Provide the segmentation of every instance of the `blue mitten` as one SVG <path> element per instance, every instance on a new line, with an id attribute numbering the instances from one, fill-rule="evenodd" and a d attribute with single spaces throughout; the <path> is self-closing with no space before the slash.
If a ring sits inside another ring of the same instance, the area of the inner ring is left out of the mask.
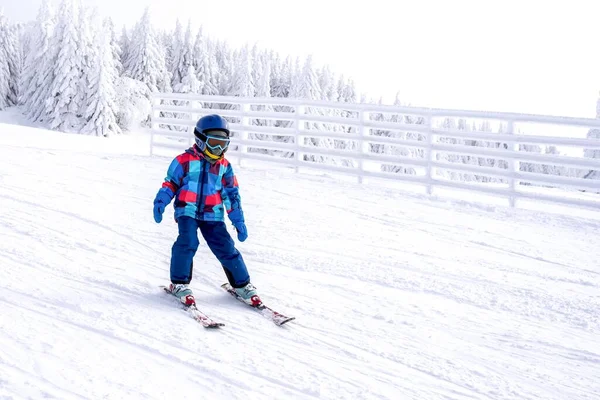
<path id="1" fill-rule="evenodd" d="M 237 208 L 232 211 L 228 214 L 229 218 L 233 224 L 237 232 L 238 241 L 243 242 L 247 239 L 248 235 L 243 213 L 241 209 Z"/>
<path id="2" fill-rule="evenodd" d="M 154 201 L 154 205 L 153 212 L 155 221 L 159 224 L 162 220 L 162 214 L 164 213 L 166 206 L 171 202 L 171 198 L 166 192 L 161 189 L 157 194 Z"/>

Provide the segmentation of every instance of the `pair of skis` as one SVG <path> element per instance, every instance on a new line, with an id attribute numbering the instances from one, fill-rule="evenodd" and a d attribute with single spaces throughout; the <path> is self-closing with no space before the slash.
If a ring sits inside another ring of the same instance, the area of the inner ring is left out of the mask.
<path id="1" fill-rule="evenodd" d="M 275 311 L 269 307 L 262 303 L 257 306 L 247 305 L 228 282 L 220 286 L 235 298 L 258 312 L 266 318 L 270 320 L 278 326 L 281 326 L 295 319 L 295 317 L 289 317 Z M 188 306 L 183 305 L 185 308 L 196 321 L 202 324 L 206 328 L 219 328 L 225 325 L 225 324 L 214 320 L 203 312 L 198 309 L 196 305 Z M 167 293 L 172 294 L 167 286 L 161 286 Z"/>

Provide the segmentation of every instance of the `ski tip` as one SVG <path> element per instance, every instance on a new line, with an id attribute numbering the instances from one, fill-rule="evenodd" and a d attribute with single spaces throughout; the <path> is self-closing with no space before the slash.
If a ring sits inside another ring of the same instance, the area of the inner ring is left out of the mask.
<path id="1" fill-rule="evenodd" d="M 288 318 L 277 323 L 278 326 L 282 326 L 287 323 L 296 319 L 295 317 L 292 317 Z"/>

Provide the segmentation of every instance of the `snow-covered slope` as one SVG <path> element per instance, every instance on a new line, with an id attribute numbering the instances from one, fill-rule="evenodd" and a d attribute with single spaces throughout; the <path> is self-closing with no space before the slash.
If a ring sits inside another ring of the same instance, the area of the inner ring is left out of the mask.
<path id="1" fill-rule="evenodd" d="M 239 245 L 263 300 L 298 320 L 279 328 L 221 291 L 225 276 L 206 246 L 201 245 L 196 258 L 192 285 L 201 309 L 227 325 L 219 331 L 203 329 L 157 287 L 168 282 L 168 262 L 177 227 L 169 216 L 159 225 L 152 220 L 152 201 L 171 159 L 145 156 L 147 148 L 134 137 L 106 139 L 63 134 L 0 124 L 0 399 L 250 399 L 600 399 L 600 221 L 507 209 L 487 209 L 432 200 L 394 190 L 337 181 L 329 177 L 300 175 L 270 166 L 237 168 L 250 237 Z"/>

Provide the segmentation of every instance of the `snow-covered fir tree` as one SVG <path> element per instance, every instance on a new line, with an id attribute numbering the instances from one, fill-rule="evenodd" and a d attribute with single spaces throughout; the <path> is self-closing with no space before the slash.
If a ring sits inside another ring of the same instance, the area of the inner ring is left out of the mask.
<path id="1" fill-rule="evenodd" d="M 81 104 L 81 108 L 79 115 L 83 117 L 82 126 L 86 126 L 89 117 L 88 108 L 90 102 L 96 100 L 89 98 L 95 96 L 89 90 L 94 84 L 95 77 L 91 76 L 96 74 L 96 67 L 95 63 L 101 59 L 98 53 L 101 49 L 94 35 L 98 35 L 98 31 L 103 29 L 98 13 L 97 9 L 89 10 L 82 6 L 81 0 L 76 0 L 76 3 L 79 8 L 78 29 L 79 37 L 78 52 L 81 60 L 80 73 L 80 85 L 79 94 L 80 98 L 77 102 Z"/>
<path id="2" fill-rule="evenodd" d="M 84 105 L 83 101 L 82 68 L 87 64 L 84 58 L 88 53 L 82 49 L 81 36 L 78 31 L 79 27 L 78 1 L 72 0 L 62 0 L 59 10 L 57 24 L 50 46 L 51 51 L 55 52 L 51 66 L 53 73 L 53 79 L 50 85 L 50 95 L 45 104 L 45 112 L 50 128 L 62 131 L 78 131 L 81 127 L 80 115 Z"/>
<path id="3" fill-rule="evenodd" d="M 272 53 L 271 60 L 273 60 L 271 70 L 272 70 L 270 86 L 271 90 L 271 97 L 277 97 L 284 98 L 289 97 L 292 83 L 292 60 L 290 56 L 287 56 L 285 60 L 282 60 L 280 56 Z M 294 112 L 294 107 L 283 105 L 275 105 L 273 108 L 275 112 Z M 283 121 L 277 121 L 275 126 L 285 128 L 290 127 L 293 123 L 293 121 Z M 280 141 L 287 142 L 292 141 L 292 138 L 288 136 L 280 137 Z"/>
<path id="4" fill-rule="evenodd" d="M 181 82 L 176 85 L 174 91 L 178 93 L 190 93 L 199 94 L 202 89 L 202 84 L 198 78 L 193 66 L 189 64 L 187 72 L 183 77 Z"/>
<path id="5" fill-rule="evenodd" d="M 150 20 L 150 10 L 147 8 L 132 34 L 130 44 L 128 50 L 128 57 L 123 66 L 125 75 L 146 84 L 151 92 L 171 92 L 171 75 L 168 71 L 165 57 L 166 50 L 161 45 L 158 36 L 152 26 Z"/>
<path id="6" fill-rule="evenodd" d="M 110 45 L 113 53 L 113 57 L 115 60 L 116 67 L 118 75 L 122 74 L 123 70 L 121 58 L 122 58 L 122 50 L 120 44 L 120 40 L 117 36 L 117 32 L 115 28 L 115 25 L 111 17 L 105 17 L 103 25 L 105 30 L 107 28 L 111 35 L 110 40 Z"/>
<path id="7" fill-rule="evenodd" d="M 350 78 L 345 78 L 342 74 L 338 81 L 338 100 L 341 102 L 352 103 L 356 103 L 358 97 L 357 95 L 354 81 Z"/>
<path id="8" fill-rule="evenodd" d="M 8 19 L 0 13 L 0 109 L 7 106 L 12 106 L 17 104 L 18 100 L 19 87 L 18 83 L 22 68 L 22 62 L 21 47 L 19 41 L 19 37 L 17 29 L 14 25 L 10 25 Z"/>
<path id="9" fill-rule="evenodd" d="M 201 27 L 196 35 L 191 56 L 191 61 L 201 86 L 201 94 L 206 95 L 215 95 L 219 94 L 219 82 L 217 64 L 214 52 L 210 51 L 209 45 L 208 41 L 204 38 Z"/>
<path id="10" fill-rule="evenodd" d="M 91 70 L 87 75 L 89 83 L 88 92 L 84 117 L 87 122 L 82 131 L 84 133 L 94 134 L 100 136 L 108 136 L 113 133 L 121 133 L 121 130 L 117 123 L 116 112 L 117 112 L 116 99 L 116 84 L 118 76 L 117 64 L 119 59 L 114 50 L 113 41 L 113 28 L 109 21 L 104 20 L 103 29 L 96 31 L 94 41 L 96 50 Z"/>
<path id="11" fill-rule="evenodd" d="M 175 27 L 175 31 L 164 30 L 159 32 L 150 24 L 149 12 L 148 8 L 132 30 L 123 27 L 118 39 L 112 21 L 101 24 L 104 28 L 109 25 L 111 49 L 116 70 L 119 76 L 115 96 L 120 107 L 127 104 L 127 98 L 145 93 L 158 92 L 169 92 L 173 89 L 182 92 L 197 92 L 208 95 L 261 96 L 292 97 L 325 100 L 356 101 L 356 95 L 349 80 L 335 84 L 335 74 L 327 67 L 319 68 L 313 65 L 311 56 L 305 60 L 288 56 L 284 61 L 277 52 L 259 49 L 256 45 L 233 49 L 224 41 L 213 40 L 203 35 L 201 29 L 192 34 L 191 23 L 184 35 L 180 22 Z M 3 51 L 3 60 L 16 59 L 10 65 L 23 65 L 23 70 L 9 67 L 11 79 L 15 81 L 16 72 L 22 73 L 18 85 L 13 85 L 11 94 L 14 104 L 17 93 L 24 112 L 31 120 L 45 122 L 53 129 L 89 132 L 92 115 L 99 119 L 99 111 L 90 112 L 104 102 L 93 98 L 100 85 L 99 63 L 108 57 L 98 44 L 96 28 L 101 25 L 95 23 L 89 8 L 82 7 L 81 0 L 63 0 L 58 14 L 54 16 L 48 0 L 44 0 L 36 21 L 26 26 L 12 27 L 11 34 L 2 34 L 4 49 L 9 39 L 19 38 L 16 51 Z M 124 126 L 129 126 L 139 118 L 129 111 L 116 115 L 116 121 L 127 121 Z M 254 122 L 265 125 L 288 126 L 293 122 L 261 119 Z M 278 105 L 276 111 L 294 112 L 294 107 Z M 331 124 L 330 130 L 347 131 L 340 124 Z M 145 84 L 149 91 L 139 90 L 133 81 Z M 4 99 L 9 98 L 5 77 L 3 78 Z M 333 140 L 333 146 L 344 146 L 342 141 Z M 254 107 L 270 111 L 271 105 Z M 25 59 L 19 62 L 19 54 L 26 54 Z M 160 115 L 173 117 L 171 112 Z M 10 103 L 4 100 L 3 107 Z M 324 113 L 316 108 L 315 113 Z"/>
<path id="12" fill-rule="evenodd" d="M 271 97 L 271 89 L 270 85 L 272 72 L 271 69 L 271 63 L 270 58 L 259 56 L 259 62 L 255 64 L 255 70 L 258 71 L 255 89 L 256 93 L 254 94 L 259 98 L 267 98 Z M 253 125 L 266 126 L 274 126 L 273 120 L 265 118 L 258 118 L 253 121 Z M 269 104 L 261 104 L 253 106 L 253 110 L 269 113 L 273 112 L 273 107 Z M 259 139 L 263 136 L 257 135 Z"/>
<path id="13" fill-rule="evenodd" d="M 294 97 L 310 100 L 318 100 L 322 98 L 321 90 L 318 76 L 313 64 L 313 60 L 312 56 L 308 56 L 303 66 L 300 74 L 293 90 L 294 94 Z M 320 112 L 314 107 L 315 114 Z M 310 113 L 308 109 L 306 113 Z"/>
<path id="14" fill-rule="evenodd" d="M 167 54 L 166 60 L 170 74 L 171 72 L 171 85 L 174 89 L 175 93 L 177 91 L 175 88 L 182 80 L 188 69 L 184 57 L 184 39 L 182 23 L 177 18 L 175 30 L 166 46 Z M 191 26 L 188 23 L 188 28 Z"/>
<path id="15" fill-rule="evenodd" d="M 226 42 L 219 41 L 213 44 L 209 43 L 208 48 L 209 53 L 213 53 L 215 56 L 215 62 L 217 74 L 214 76 L 219 95 L 231 95 L 231 87 L 234 85 L 232 81 L 235 73 L 235 62 L 233 54 L 229 46 Z"/>
<path id="16" fill-rule="evenodd" d="M 121 69 L 120 73 L 123 73 L 123 66 L 130 57 L 130 35 L 126 27 L 124 25 L 122 28 L 121 35 L 118 41 L 119 48 L 120 52 L 120 59 Z"/>
<path id="17" fill-rule="evenodd" d="M 0 13 L 0 111 L 10 105 L 10 94 L 11 90 L 10 86 L 11 76 L 8 59 L 9 55 L 6 37 L 9 28 L 7 19 Z"/>
<path id="18" fill-rule="evenodd" d="M 193 48 L 192 29 L 191 22 L 189 22 L 182 41 L 178 47 L 176 56 L 177 56 L 174 62 L 172 85 L 175 92 L 182 92 L 178 89 L 182 83 L 185 77 L 187 77 L 186 87 L 192 87 L 189 85 L 196 85 L 190 82 L 190 78 L 189 74 L 191 70 L 195 75 L 195 70 L 193 66 L 192 58 Z M 199 93 L 198 88 L 194 86 L 194 91 L 191 93 Z"/>
<path id="19" fill-rule="evenodd" d="M 49 0 L 44 0 L 38 12 L 36 20 L 30 31 L 29 50 L 26 54 L 24 62 L 24 66 L 19 85 L 20 89 L 19 103 L 23 105 L 23 113 L 31 120 L 35 122 L 43 118 L 45 114 L 45 103 L 50 95 L 50 87 L 55 75 L 52 66 L 52 60 L 55 50 L 51 48 L 51 40 L 54 32 L 56 21 L 52 7 Z"/>
<path id="20" fill-rule="evenodd" d="M 236 53 L 235 62 L 235 67 L 233 74 L 231 85 L 229 91 L 229 95 L 243 97 L 253 97 L 255 93 L 255 83 L 253 79 L 252 68 L 253 63 L 252 60 L 252 55 L 247 45 L 240 50 L 240 51 Z"/>
<path id="21" fill-rule="evenodd" d="M 273 61 L 272 66 L 272 73 L 270 86 L 271 88 L 271 97 L 279 97 L 283 98 L 290 97 L 291 86 L 292 82 L 292 61 L 290 55 L 284 60 L 282 61 L 278 54 L 270 57 Z"/>
<path id="22" fill-rule="evenodd" d="M 34 28 L 36 23 L 35 21 L 30 21 L 26 23 L 20 23 L 16 24 L 16 32 L 20 46 L 20 50 L 22 62 L 24 68 L 25 59 L 26 55 L 30 53 L 31 49 L 31 32 Z M 21 86 L 19 86 L 20 91 Z"/>

